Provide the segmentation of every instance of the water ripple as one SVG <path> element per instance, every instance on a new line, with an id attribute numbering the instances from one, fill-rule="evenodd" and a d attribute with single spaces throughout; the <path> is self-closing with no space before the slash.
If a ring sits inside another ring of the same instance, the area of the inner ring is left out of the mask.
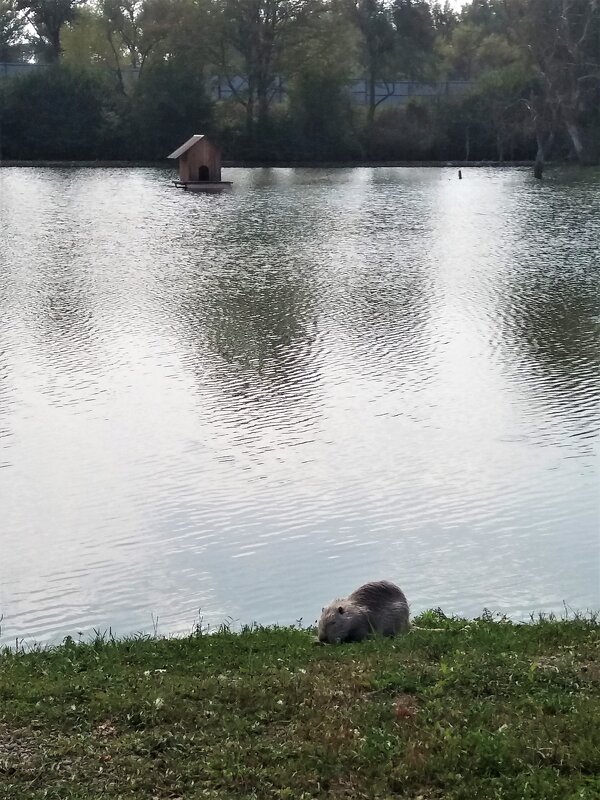
<path id="1" fill-rule="evenodd" d="M 552 172 L 541 188 L 523 170 L 466 170 L 459 184 L 452 169 L 231 170 L 235 191 L 224 197 L 193 197 L 170 188 L 168 172 L 159 170 L 2 170 L 0 174 L 0 508 L 0 609 L 3 638 L 53 639 L 110 628 L 119 634 L 142 630 L 187 631 L 196 623 L 313 621 L 324 602 L 375 576 L 401 582 L 415 610 L 442 605 L 448 612 L 478 614 L 485 605 L 519 618 L 531 610 L 600 607 L 598 463 L 600 348 L 600 198 L 596 173 Z"/>

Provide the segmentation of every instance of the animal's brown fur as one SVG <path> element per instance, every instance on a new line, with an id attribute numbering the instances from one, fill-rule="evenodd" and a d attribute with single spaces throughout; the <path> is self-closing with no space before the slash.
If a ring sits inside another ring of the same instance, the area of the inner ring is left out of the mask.
<path id="1" fill-rule="evenodd" d="M 399 587 L 387 581 L 365 583 L 346 598 L 333 600 L 331 604 L 323 609 L 318 628 L 318 637 L 320 642 L 325 643 L 352 642 L 361 641 L 373 634 L 389 636 L 408 632 L 410 627 L 409 618 L 409 607 L 405 595 Z"/>

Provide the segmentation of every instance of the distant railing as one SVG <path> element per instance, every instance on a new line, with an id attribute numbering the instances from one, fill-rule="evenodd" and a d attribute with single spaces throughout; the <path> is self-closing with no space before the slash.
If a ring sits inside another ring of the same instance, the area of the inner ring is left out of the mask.
<path id="1" fill-rule="evenodd" d="M 412 98 L 430 98 L 460 94 L 468 90 L 471 85 L 471 81 L 444 81 L 431 84 L 402 80 L 404 81 L 379 82 L 375 84 L 374 100 L 377 105 L 404 105 Z M 350 89 L 353 102 L 360 105 L 368 105 L 370 95 L 368 81 L 363 79 L 355 81 L 350 85 Z"/>
<path id="2" fill-rule="evenodd" d="M 429 84 L 414 81 L 398 80 L 400 81 L 379 82 L 375 83 L 375 105 L 404 105 L 413 97 L 430 98 L 460 94 L 464 92 L 471 86 L 471 82 L 459 80 L 438 82 Z M 234 76 L 230 78 L 216 77 L 209 79 L 209 84 L 213 98 L 217 100 L 229 99 L 238 95 L 242 96 L 247 87 L 247 79 L 242 76 Z M 364 79 L 358 79 L 351 82 L 348 86 L 352 102 L 358 105 L 368 105 L 370 95 L 368 81 Z M 288 94 L 285 79 L 277 76 L 271 89 L 271 102 L 282 102 Z"/>
<path id="3" fill-rule="evenodd" d="M 0 62 L 0 78 L 9 78 L 29 74 L 40 69 L 42 69 L 47 65 L 42 65 L 33 63 L 17 62 L 12 63 Z"/>
<path id="4" fill-rule="evenodd" d="M 470 88 L 472 82 L 460 80 L 443 81 L 430 84 L 413 81 L 400 80 L 387 82 L 377 82 L 375 86 L 375 102 L 378 106 L 389 105 L 400 106 L 405 104 L 412 98 L 436 98 L 461 94 Z M 208 85 L 211 96 L 216 100 L 224 100 L 231 99 L 238 95 L 242 96 L 247 88 L 247 79 L 242 76 L 225 77 L 215 76 L 208 79 Z M 47 65 L 32 63 L 8 63 L 0 62 L 0 79 L 16 77 L 47 68 Z M 357 105 L 368 105 L 370 95 L 368 81 L 364 79 L 358 79 L 351 82 L 348 87 L 352 102 Z M 272 102 L 279 103 L 283 102 L 287 95 L 286 80 L 278 75 L 272 85 L 270 98 Z M 137 78 L 140 71 L 130 67 L 121 69 L 123 78 L 128 82 Z"/>

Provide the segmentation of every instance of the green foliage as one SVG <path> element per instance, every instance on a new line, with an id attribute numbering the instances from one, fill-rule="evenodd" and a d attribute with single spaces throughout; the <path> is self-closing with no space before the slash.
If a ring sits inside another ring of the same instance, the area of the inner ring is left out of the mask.
<path id="1" fill-rule="evenodd" d="M 128 105 L 127 128 L 125 138 L 128 158 L 160 160 L 192 135 L 199 131 L 208 134 L 213 133 L 213 106 L 207 95 L 203 74 L 184 62 L 173 61 L 159 61 L 151 65 L 144 71 L 136 85 Z"/>
<path id="2" fill-rule="evenodd" d="M 532 92 L 529 107 L 539 143 L 545 130 L 553 135 L 561 128 L 566 132 L 571 142 L 573 155 L 583 164 L 598 158 L 598 148 L 594 134 L 596 114 L 600 97 L 600 4 L 594 0 L 505 0 L 505 22 L 508 35 L 523 55 L 536 76 L 536 91 Z"/>
<path id="3" fill-rule="evenodd" d="M 116 122 L 109 89 L 104 76 L 89 70 L 84 71 L 63 66 L 54 66 L 17 79 L 7 84 L 3 97 L 2 124 L 4 157 L 16 159 L 95 159 L 103 157 L 110 149 L 111 136 Z"/>
<path id="4" fill-rule="evenodd" d="M 111 800 L 155 797 L 218 798 L 354 798 L 421 797 L 463 800 L 482 797 L 509 800 L 560 798 L 596 798 L 600 789 L 600 731 L 596 723 L 600 708 L 600 629 L 595 619 L 549 620 L 523 625 L 485 615 L 477 620 L 446 618 L 440 611 L 423 614 L 410 634 L 393 640 L 376 639 L 355 645 L 316 647 L 310 630 L 250 627 L 235 635 L 226 628 L 209 636 L 201 629 L 185 639 L 138 638 L 119 642 L 101 635 L 85 645 L 68 638 L 60 648 L 0 655 L 0 781 L 2 800 L 40 800 L 44 797 L 78 800 L 101 797 Z"/>
<path id="5" fill-rule="evenodd" d="M 106 28 L 99 14 L 89 7 L 80 9 L 76 19 L 70 25 L 63 28 L 61 40 L 62 46 L 62 62 L 66 64 L 84 69 L 89 66 L 114 67 L 113 55 L 106 33 Z"/>
<path id="6" fill-rule="evenodd" d="M 100 7 L 102 24 L 114 55 L 116 68 L 120 71 L 123 61 L 133 69 L 143 69 L 151 54 L 168 35 L 171 27 L 177 24 L 178 20 L 174 4 L 168 0 L 102 0 Z"/>
<path id="7" fill-rule="evenodd" d="M 160 159 L 190 132 L 213 132 L 221 142 L 227 158 L 266 162 L 371 159 L 437 159 L 507 160 L 555 155 L 588 163 L 600 157 L 600 3 L 587 0 L 470 0 L 457 15 L 449 5 L 419 0 L 175 0 L 0 0 L 0 59 L 24 60 L 33 45 L 41 62 L 60 62 L 82 71 L 81 82 L 91 81 L 96 112 L 80 98 L 82 90 L 73 73 L 67 81 L 47 76 L 5 91 L 4 156 L 52 158 L 60 151 L 81 159 L 91 152 L 102 158 Z M 447 79 L 468 79 L 471 87 L 463 94 L 410 103 L 400 108 L 384 102 L 380 88 L 399 78 L 429 82 Z M 79 144 L 63 133 L 64 115 L 55 109 L 74 114 L 73 125 L 86 128 Z M 229 100 L 209 98 L 209 76 L 233 88 Z M 364 107 L 350 102 L 349 86 L 357 78 L 366 80 Z M 47 79 L 52 103 L 34 93 Z M 89 67 L 100 70 L 92 79 Z"/>
<path id="8" fill-rule="evenodd" d="M 353 128 L 353 119 L 349 95 L 344 82 L 335 73 L 306 68 L 297 75 L 291 88 L 291 113 L 295 150 L 299 158 L 320 161 L 331 161 L 345 158 L 350 159 L 359 155 L 359 146 Z"/>
<path id="9" fill-rule="evenodd" d="M 394 0 L 392 7 L 392 17 L 396 33 L 396 56 L 397 74 L 414 79 L 425 80 L 437 78 L 434 47 L 436 39 L 436 33 L 432 11 L 430 5 L 422 0 Z"/>
<path id="10" fill-rule="evenodd" d="M 18 7 L 16 0 L 0 0 L 0 62 L 19 61 L 21 56 L 21 49 L 20 44 L 23 39 L 25 27 L 25 20 Z"/>
<path id="11" fill-rule="evenodd" d="M 17 6 L 23 13 L 25 18 L 35 31 L 36 35 L 34 45 L 40 59 L 44 63 L 57 63 L 60 59 L 62 53 L 61 34 L 65 25 L 72 22 L 76 19 L 79 7 L 86 0 L 16 0 Z"/>
<path id="12" fill-rule="evenodd" d="M 382 110 L 377 117 L 372 136 L 372 149 L 384 160 L 416 161 L 423 160 L 436 160 L 438 152 L 443 149 L 441 133 L 436 127 L 435 110 L 426 104 L 413 101 L 403 108 L 392 108 Z"/>
<path id="13" fill-rule="evenodd" d="M 290 53 L 290 109 L 291 135 L 295 157 L 325 161 L 357 157 L 360 153 L 347 83 L 348 77 L 352 70 L 358 45 L 356 32 L 349 23 L 341 25 L 340 20 L 329 12 L 321 14 L 314 20 L 308 37 L 296 42 Z"/>

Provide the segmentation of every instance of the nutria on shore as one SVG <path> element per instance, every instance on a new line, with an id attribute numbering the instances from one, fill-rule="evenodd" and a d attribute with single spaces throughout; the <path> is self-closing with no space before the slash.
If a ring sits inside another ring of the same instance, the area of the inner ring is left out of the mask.
<path id="1" fill-rule="evenodd" d="M 335 600 L 322 610 L 318 626 L 318 641 L 324 644 L 331 644 L 343 642 L 359 642 L 373 635 L 393 636 L 400 633 L 406 633 L 410 630 L 408 601 L 401 589 L 390 581 L 377 581 L 364 584 L 346 598 Z"/>

